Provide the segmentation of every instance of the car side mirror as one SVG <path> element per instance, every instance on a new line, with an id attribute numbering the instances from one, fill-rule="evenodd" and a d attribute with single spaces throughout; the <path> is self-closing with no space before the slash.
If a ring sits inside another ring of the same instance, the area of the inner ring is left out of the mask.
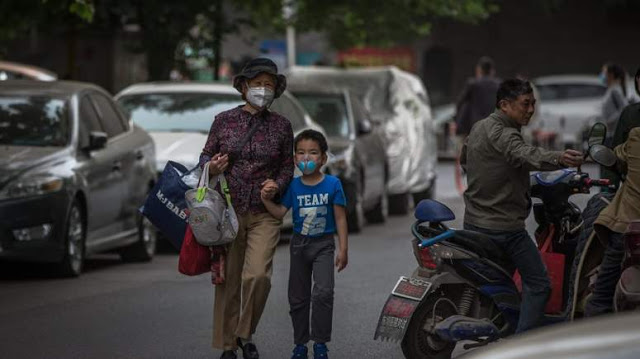
<path id="1" fill-rule="evenodd" d="M 607 130 L 606 126 L 602 123 L 598 122 L 593 125 L 589 133 L 587 142 L 589 147 L 596 145 L 603 145 L 606 137 Z"/>
<path id="2" fill-rule="evenodd" d="M 107 134 L 104 132 L 95 131 L 97 132 L 91 132 L 89 136 L 89 145 L 88 150 L 96 150 L 101 149 L 105 147 L 108 139 Z"/>
<path id="3" fill-rule="evenodd" d="M 371 133 L 372 131 L 373 126 L 370 120 L 366 118 L 362 119 L 358 122 L 358 133 L 361 135 L 365 135 Z"/>

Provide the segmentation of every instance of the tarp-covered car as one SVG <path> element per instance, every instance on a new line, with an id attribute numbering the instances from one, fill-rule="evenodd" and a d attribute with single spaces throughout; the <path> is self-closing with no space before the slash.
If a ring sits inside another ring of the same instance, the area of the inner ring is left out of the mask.
<path id="1" fill-rule="evenodd" d="M 389 199 L 389 212 L 393 214 L 405 214 L 408 209 L 407 194 L 412 194 L 415 202 L 432 196 L 436 176 L 435 169 L 437 158 L 437 145 L 427 93 L 421 80 L 414 75 L 393 67 L 387 67 L 352 69 L 342 69 L 319 67 L 291 67 L 287 73 L 288 82 L 293 86 L 313 85 L 338 86 L 347 88 L 359 98 L 371 115 L 371 120 L 381 126 L 384 137 L 389 174 L 387 188 Z"/>

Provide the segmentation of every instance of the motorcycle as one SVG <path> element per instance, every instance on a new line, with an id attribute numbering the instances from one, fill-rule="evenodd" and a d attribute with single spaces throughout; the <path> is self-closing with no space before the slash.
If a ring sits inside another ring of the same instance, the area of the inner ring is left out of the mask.
<path id="1" fill-rule="evenodd" d="M 375 334 L 374 339 L 391 340 L 401 340 L 402 350 L 406 358 L 449 358 L 457 342 L 465 340 L 476 342 L 463 345 L 465 349 L 481 346 L 514 333 L 518 322 L 520 307 L 520 293 L 513 278 L 513 269 L 508 258 L 488 235 L 468 230 L 458 230 L 447 227 L 445 222 L 455 219 L 454 213 L 445 205 L 434 200 L 422 200 L 415 209 L 416 222 L 412 226 L 412 247 L 418 266 L 411 276 L 401 276 L 391 292 L 381 312 Z M 531 194 L 543 202 L 534 205 L 534 215 L 537 222 L 536 239 L 539 244 L 546 243 L 553 246 L 555 252 L 571 257 L 575 246 L 570 240 L 582 225 L 579 208 L 568 200 L 571 195 L 579 193 L 589 193 L 592 186 L 609 186 L 609 181 L 590 178 L 588 174 L 580 171 L 565 169 L 559 171 L 534 173 L 531 177 Z M 602 150 L 606 129 L 601 123 L 602 127 L 593 125 L 589 154 L 597 163 L 610 161 L 612 153 Z M 545 322 L 550 323 L 565 321 L 563 313 L 545 314 Z M 554 283 L 565 282 L 571 261 L 569 257 L 561 271 L 563 279 Z M 562 305 L 567 305 L 566 282 L 561 293 Z"/>

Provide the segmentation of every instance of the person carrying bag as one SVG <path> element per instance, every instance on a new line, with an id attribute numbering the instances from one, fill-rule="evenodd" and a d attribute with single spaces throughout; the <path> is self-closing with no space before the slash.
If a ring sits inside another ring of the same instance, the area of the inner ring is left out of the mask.
<path id="1" fill-rule="evenodd" d="M 280 114 L 268 110 L 271 103 L 283 93 L 286 87 L 286 78 L 277 72 L 277 67 L 270 59 L 259 58 L 249 61 L 233 80 L 233 85 L 242 95 L 245 104 L 218 114 L 212 124 L 207 141 L 200 156 L 200 167 L 208 163 L 211 178 L 223 174 L 228 183 L 229 192 L 238 221 L 238 231 L 235 239 L 223 247 L 227 252 L 223 255 L 215 255 L 211 265 L 218 263 L 215 257 L 224 259 L 223 270 L 218 273 L 212 271 L 212 280 L 223 280 L 215 288 L 213 335 L 212 347 L 222 351 L 220 359 L 236 359 L 240 348 L 242 352 L 241 357 L 248 359 L 258 359 L 260 355 L 253 338 L 264 310 L 271 287 L 271 279 L 274 255 L 279 241 L 281 221 L 267 212 L 261 199 L 261 188 L 266 181 L 272 179 L 275 183 L 270 193 L 278 198 L 286 190 L 293 175 L 293 133 L 291 122 Z"/>

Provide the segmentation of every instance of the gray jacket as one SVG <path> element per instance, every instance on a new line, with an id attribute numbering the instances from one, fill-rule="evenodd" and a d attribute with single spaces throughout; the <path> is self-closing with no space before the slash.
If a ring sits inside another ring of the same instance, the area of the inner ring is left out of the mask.
<path id="1" fill-rule="evenodd" d="M 499 110 L 497 110 L 488 117 L 478 122 L 472 129 L 462 150 L 461 163 L 467 172 L 468 189 L 464 192 L 465 210 L 464 222 L 482 228 L 503 231 L 514 231 L 524 229 L 526 219 L 530 210 L 530 170 L 554 170 L 564 167 L 559 163 L 562 152 L 550 151 L 527 144 L 523 139 L 520 125 Z"/>

